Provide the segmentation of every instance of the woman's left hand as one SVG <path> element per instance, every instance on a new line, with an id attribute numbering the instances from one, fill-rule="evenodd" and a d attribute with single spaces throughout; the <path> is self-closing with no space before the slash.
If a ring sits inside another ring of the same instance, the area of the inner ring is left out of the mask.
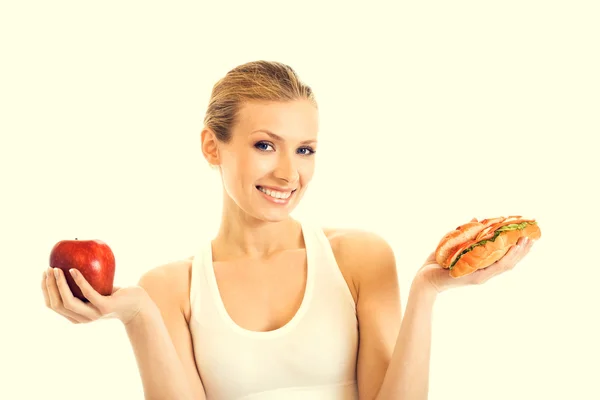
<path id="1" fill-rule="evenodd" d="M 451 288 L 485 283 L 491 278 L 513 269 L 528 253 L 534 241 L 521 236 L 516 246 L 511 247 L 509 251 L 500 259 L 486 268 L 477 270 L 470 274 L 456 278 L 450 277 L 449 270 L 441 267 L 435 260 L 435 252 L 431 253 L 427 260 L 418 272 L 417 277 L 425 283 L 431 286 L 439 293 Z"/>

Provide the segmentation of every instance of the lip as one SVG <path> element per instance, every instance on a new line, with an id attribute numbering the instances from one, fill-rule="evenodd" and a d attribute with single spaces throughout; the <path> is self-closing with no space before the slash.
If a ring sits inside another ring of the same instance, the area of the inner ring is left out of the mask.
<path id="1" fill-rule="evenodd" d="M 294 196 L 296 189 L 290 190 L 291 189 L 284 190 L 280 189 L 276 189 L 272 187 L 257 185 L 256 188 L 259 193 L 268 201 L 275 204 L 282 206 L 288 204 Z M 291 192 L 290 196 L 286 199 L 281 199 L 275 198 L 270 196 L 258 189 L 258 187 L 261 187 L 266 189 L 277 190 L 283 192 Z"/>
<path id="2" fill-rule="evenodd" d="M 257 188 L 260 187 L 267 189 L 276 191 L 281 192 L 287 193 L 289 192 L 293 192 L 297 190 L 296 188 L 292 189 L 293 188 L 285 188 L 270 186 L 260 185 L 256 185 Z"/>

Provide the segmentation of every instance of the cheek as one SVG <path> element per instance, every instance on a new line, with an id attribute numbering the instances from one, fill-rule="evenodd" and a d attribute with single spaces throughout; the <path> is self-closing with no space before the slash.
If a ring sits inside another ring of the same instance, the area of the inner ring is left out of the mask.
<path id="1" fill-rule="evenodd" d="M 277 161 L 276 157 L 255 153 L 249 155 L 245 161 L 246 161 L 242 168 L 249 177 L 256 179 L 261 178 L 267 175 L 277 167 Z"/>
<path id="2" fill-rule="evenodd" d="M 236 186 L 244 188 L 253 186 L 257 180 L 267 175 L 274 167 L 274 157 L 261 157 L 261 155 L 251 152 L 243 152 L 241 151 L 234 154 L 231 154 L 226 161 L 227 175 L 227 179 L 231 186 Z"/>
<path id="3" fill-rule="evenodd" d="M 238 156 L 231 152 L 223 152 L 221 160 L 221 171 L 224 185 L 225 185 L 228 192 L 233 196 L 240 189 L 236 189 L 244 182 L 244 178 L 245 168 L 244 170 L 245 161 L 243 156 Z"/>
<path id="4" fill-rule="evenodd" d="M 314 174 L 315 166 L 314 162 L 310 162 L 303 165 L 302 164 L 299 168 L 299 174 L 300 180 L 302 185 L 307 185 L 312 179 Z"/>

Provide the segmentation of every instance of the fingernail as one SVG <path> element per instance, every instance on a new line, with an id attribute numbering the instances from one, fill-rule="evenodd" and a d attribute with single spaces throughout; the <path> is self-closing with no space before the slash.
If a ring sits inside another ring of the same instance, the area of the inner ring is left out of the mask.
<path id="1" fill-rule="evenodd" d="M 59 278 L 59 273 L 58 268 L 54 268 L 54 272 L 55 278 L 59 279 L 57 278 Z"/>
<path id="2" fill-rule="evenodd" d="M 70 269 L 69 272 L 70 272 L 72 276 L 76 276 L 77 272 L 74 268 Z"/>

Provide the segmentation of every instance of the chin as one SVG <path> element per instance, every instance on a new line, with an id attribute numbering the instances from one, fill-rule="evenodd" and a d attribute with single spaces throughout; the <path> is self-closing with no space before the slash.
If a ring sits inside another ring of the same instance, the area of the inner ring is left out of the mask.
<path id="1" fill-rule="evenodd" d="M 250 214 L 254 216 L 258 219 L 268 222 L 281 222 L 289 219 L 295 205 L 290 205 L 288 209 L 288 207 L 277 209 L 261 206 L 263 207 L 251 207 L 252 212 Z"/>
<path id="2" fill-rule="evenodd" d="M 268 222 L 280 222 L 288 220 L 290 218 L 291 214 L 296 207 L 298 203 L 298 198 L 296 201 L 287 205 L 283 207 L 260 204 L 258 206 L 255 204 L 251 207 L 253 215 L 260 220 Z"/>

